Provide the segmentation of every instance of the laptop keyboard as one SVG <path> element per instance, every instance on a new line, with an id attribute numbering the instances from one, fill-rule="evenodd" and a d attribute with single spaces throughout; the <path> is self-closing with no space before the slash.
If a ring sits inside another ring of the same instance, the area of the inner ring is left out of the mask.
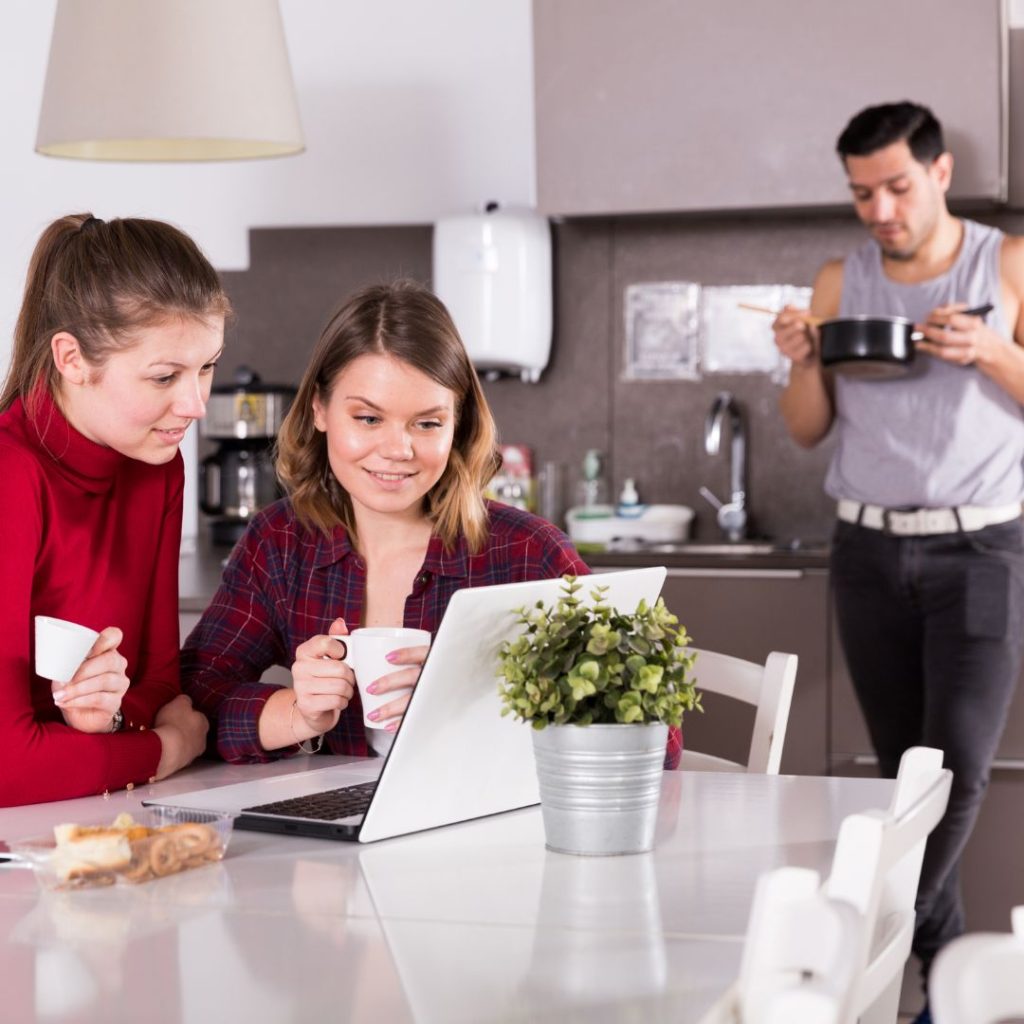
<path id="1" fill-rule="evenodd" d="M 364 783 L 300 797 L 244 808 L 242 813 L 260 813 L 328 821 L 363 814 L 369 805 L 378 781 Z"/>

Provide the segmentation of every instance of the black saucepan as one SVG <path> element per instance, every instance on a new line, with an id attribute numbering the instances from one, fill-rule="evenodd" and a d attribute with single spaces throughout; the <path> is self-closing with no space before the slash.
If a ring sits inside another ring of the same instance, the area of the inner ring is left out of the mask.
<path id="1" fill-rule="evenodd" d="M 915 342 L 923 338 L 922 332 L 914 329 L 912 320 L 901 317 L 880 317 L 859 316 L 827 319 L 820 322 L 821 363 L 844 375 L 865 378 L 889 378 L 904 375 L 910 370 L 915 354 Z M 964 310 L 965 314 L 983 317 L 994 308 L 990 303 L 982 306 Z"/>

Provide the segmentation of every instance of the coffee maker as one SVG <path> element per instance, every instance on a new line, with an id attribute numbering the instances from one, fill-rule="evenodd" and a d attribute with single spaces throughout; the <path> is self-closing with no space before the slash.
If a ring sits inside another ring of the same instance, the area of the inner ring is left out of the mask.
<path id="1" fill-rule="evenodd" d="M 217 442 L 217 450 L 202 460 L 200 471 L 200 507 L 211 519 L 212 540 L 215 545 L 232 546 L 241 536 L 249 522 L 260 510 L 281 497 L 273 463 L 273 447 L 277 433 L 295 393 L 294 388 L 263 383 L 258 373 L 243 365 L 236 369 L 232 383 L 212 387 L 205 418 L 199 423 L 201 436 Z"/>

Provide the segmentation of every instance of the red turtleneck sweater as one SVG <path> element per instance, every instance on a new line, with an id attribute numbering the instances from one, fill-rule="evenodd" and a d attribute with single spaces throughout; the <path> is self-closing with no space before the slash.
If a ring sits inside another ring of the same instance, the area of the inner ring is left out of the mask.
<path id="1" fill-rule="evenodd" d="M 151 730 L 156 712 L 180 691 L 178 663 L 177 575 L 182 514 L 183 464 L 180 454 L 167 465 L 152 466 L 94 443 L 73 429 L 47 394 L 34 421 L 29 418 L 19 399 L 0 418 L 0 807 L 97 794 L 147 780 L 154 774 L 161 754 L 161 740 Z M 125 634 L 119 650 L 126 659 L 130 686 L 122 701 L 125 729 L 117 734 L 85 734 L 67 726 L 52 700 L 49 681 L 34 675 L 34 618 L 38 614 L 58 616 L 98 629 L 117 625 Z"/>

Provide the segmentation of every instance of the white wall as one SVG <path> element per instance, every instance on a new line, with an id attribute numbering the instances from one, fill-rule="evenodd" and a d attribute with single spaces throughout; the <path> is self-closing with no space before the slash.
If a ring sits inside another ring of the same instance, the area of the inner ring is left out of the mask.
<path id="1" fill-rule="evenodd" d="M 193 234 L 219 269 L 243 269 L 247 264 L 247 229 L 252 226 L 425 223 L 492 198 L 511 204 L 534 204 L 532 61 L 530 0 L 373 0 L 280 0 L 307 142 L 304 155 L 273 160 L 217 164 L 166 165 L 105 164 L 43 158 L 32 151 L 56 0 L 4 0 L 0 6 L 0 282 L 0 370 L 5 367 L 28 259 L 37 234 L 54 216 L 85 209 L 103 218 L 136 214 L 169 220 Z"/>

